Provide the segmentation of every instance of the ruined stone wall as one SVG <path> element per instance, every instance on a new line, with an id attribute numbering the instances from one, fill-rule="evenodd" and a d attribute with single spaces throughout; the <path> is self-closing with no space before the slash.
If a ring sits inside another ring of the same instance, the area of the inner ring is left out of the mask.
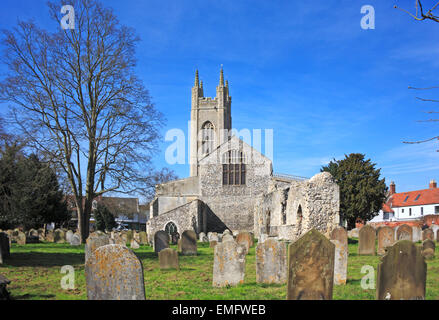
<path id="1" fill-rule="evenodd" d="M 177 232 L 181 235 L 182 232 L 186 230 L 194 230 L 197 234 L 199 231 L 199 217 L 202 211 L 202 204 L 199 200 L 195 200 L 176 208 L 166 213 L 157 216 L 147 222 L 146 227 L 148 238 L 149 243 L 153 242 L 155 232 L 162 230 L 165 230 L 166 225 L 170 222 L 173 222 L 177 227 Z"/>

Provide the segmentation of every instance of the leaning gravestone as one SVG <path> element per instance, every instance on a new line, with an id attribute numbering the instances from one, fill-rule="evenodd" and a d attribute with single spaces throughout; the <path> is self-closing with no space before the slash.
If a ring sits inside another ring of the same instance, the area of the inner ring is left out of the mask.
<path id="1" fill-rule="evenodd" d="M 404 240 L 414 241 L 413 240 L 413 229 L 409 226 L 405 224 L 398 226 L 396 233 L 397 234 L 397 238 L 396 236 L 397 241 Z"/>
<path id="2" fill-rule="evenodd" d="M 285 243 L 280 242 L 272 239 L 269 239 L 262 243 L 258 243 L 256 250 L 256 282 L 269 284 L 276 283 L 281 284 L 286 282 L 287 274 L 286 247 Z"/>
<path id="3" fill-rule="evenodd" d="M 161 231 L 157 231 L 154 236 L 154 251 L 157 253 L 161 251 L 162 249 L 169 248 L 169 243 L 170 241 L 168 233 L 166 231 L 160 230 Z"/>
<path id="4" fill-rule="evenodd" d="M 88 258 L 91 257 L 93 252 L 98 248 L 109 244 L 109 237 L 105 234 L 93 233 L 87 238 L 85 248 L 85 261 L 87 262 Z"/>
<path id="5" fill-rule="evenodd" d="M 158 253 L 160 269 L 175 269 L 179 270 L 179 266 L 178 255 L 177 251 L 171 248 L 165 248 Z"/>
<path id="6" fill-rule="evenodd" d="M 244 283 L 245 269 L 245 259 L 246 255 L 244 247 L 238 244 L 234 241 L 228 241 L 219 243 L 215 246 L 214 251 L 213 280 L 213 286 L 216 287 L 233 286 L 239 284 Z"/>
<path id="7" fill-rule="evenodd" d="M 425 299 L 427 265 L 421 252 L 421 248 L 409 240 L 402 240 L 387 248 L 387 254 L 382 258 L 382 262 L 378 265 L 377 278 L 377 283 L 376 300 L 420 300 Z"/>
<path id="8" fill-rule="evenodd" d="M 54 232 L 54 242 L 57 243 L 65 243 L 66 237 L 65 238 L 65 233 L 64 231 L 60 229 L 56 229 Z"/>
<path id="9" fill-rule="evenodd" d="M 239 232 L 236 238 L 236 242 L 245 246 L 246 250 L 246 253 L 248 253 L 251 246 L 252 248 L 253 244 L 253 239 L 252 235 L 248 232 Z"/>
<path id="10" fill-rule="evenodd" d="M 358 254 L 361 255 L 375 255 L 375 249 L 376 231 L 371 226 L 367 225 L 363 227 L 362 227 L 359 232 L 359 237 Z"/>
<path id="11" fill-rule="evenodd" d="M 287 300 L 332 300 L 334 277 L 334 268 L 335 246 L 322 234 L 314 229 L 313 228 L 295 242 L 288 246 L 288 267 L 287 290 Z"/>
<path id="12" fill-rule="evenodd" d="M 113 244 L 109 244 L 97 248 L 90 256 L 86 263 L 85 268 L 87 292 L 87 296 L 89 300 L 145 300 L 145 293 L 143 273 L 143 268 L 141 262 L 131 250 L 124 246 Z"/>
<path id="13" fill-rule="evenodd" d="M 379 229 L 378 234 L 378 255 L 384 255 L 386 247 L 392 246 L 393 245 L 395 241 L 394 240 L 395 238 L 394 231 L 391 227 L 385 226 L 384 226 Z"/>
<path id="14" fill-rule="evenodd" d="M 182 255 L 197 255 L 197 238 L 196 233 L 192 230 L 187 230 L 182 233 L 182 236 L 180 240 L 181 250 Z"/>
<path id="15" fill-rule="evenodd" d="M 430 239 L 427 239 L 423 241 L 422 249 L 422 253 L 425 258 L 428 259 L 434 258 L 435 252 L 435 243 L 434 241 Z"/>
<path id="16" fill-rule="evenodd" d="M 412 229 L 412 241 L 415 242 L 422 241 L 422 232 L 421 228 L 417 226 L 413 226 Z"/>
<path id="17" fill-rule="evenodd" d="M 430 228 L 423 230 L 422 235 L 422 239 L 423 241 L 429 239 L 433 241 L 434 241 L 434 233 L 432 229 Z"/>
<path id="18" fill-rule="evenodd" d="M 346 284 L 347 278 L 348 251 L 347 242 L 343 243 L 338 240 L 331 240 L 335 247 L 334 266 L 334 285 L 342 285 Z"/>
<path id="19" fill-rule="evenodd" d="M 70 240 L 70 245 L 73 246 L 78 246 L 82 243 L 80 243 L 80 235 L 75 233 L 76 234 L 73 234 Z"/>

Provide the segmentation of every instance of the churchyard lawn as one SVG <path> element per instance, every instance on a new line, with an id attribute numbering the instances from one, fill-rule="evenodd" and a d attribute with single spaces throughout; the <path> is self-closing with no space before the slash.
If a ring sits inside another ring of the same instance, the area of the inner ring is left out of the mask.
<path id="1" fill-rule="evenodd" d="M 158 258 L 152 247 L 142 246 L 134 251 L 142 262 L 144 271 L 146 299 L 187 299 L 191 300 L 224 299 L 242 299 L 246 300 L 261 299 L 279 299 L 284 300 L 286 296 L 286 285 L 262 285 L 256 283 L 255 254 L 255 246 L 251 247 L 246 259 L 245 283 L 236 287 L 212 288 L 213 249 L 209 247 L 209 243 L 198 243 L 198 256 L 179 256 L 180 271 L 172 270 L 160 271 Z M 18 245 L 14 243 L 11 249 L 11 258 L 5 261 L 0 267 L 0 273 L 12 281 L 8 288 L 13 299 L 54 299 L 59 300 L 86 299 L 84 264 L 84 246 L 73 247 L 68 244 L 47 243 Z M 375 299 L 375 289 L 364 290 L 361 286 L 361 280 L 367 273 L 361 273 L 363 266 L 372 266 L 375 270 L 375 279 L 379 256 L 357 256 L 358 243 L 355 239 L 349 239 L 348 277 L 347 284 L 343 286 L 334 286 L 333 298 L 349 300 L 366 299 Z M 439 299 L 439 258 L 437 253 L 434 259 L 428 261 L 426 299 Z M 75 290 L 62 290 L 61 285 L 61 278 L 67 275 L 60 272 L 63 265 L 72 265 L 75 270 Z"/>

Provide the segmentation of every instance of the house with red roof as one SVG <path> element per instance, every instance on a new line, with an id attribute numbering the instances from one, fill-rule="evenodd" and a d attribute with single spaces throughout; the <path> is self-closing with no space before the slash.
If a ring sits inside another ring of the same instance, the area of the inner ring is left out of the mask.
<path id="1" fill-rule="evenodd" d="M 396 193 L 396 186 L 394 182 L 391 182 L 389 190 L 389 195 L 381 210 L 369 223 L 397 222 L 401 222 L 424 220 L 424 216 L 439 215 L 439 189 L 435 180 L 431 180 L 428 189 L 425 189 L 412 191 Z"/>

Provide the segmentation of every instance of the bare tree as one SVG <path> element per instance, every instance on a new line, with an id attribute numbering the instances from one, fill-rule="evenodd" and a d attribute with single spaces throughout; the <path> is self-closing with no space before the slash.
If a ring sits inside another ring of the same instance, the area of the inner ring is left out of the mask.
<path id="1" fill-rule="evenodd" d="M 416 12 L 412 13 L 404 9 L 400 8 L 396 5 L 394 7 L 408 14 L 416 20 L 420 21 L 425 20 L 431 20 L 437 22 L 439 22 L 439 16 L 436 15 L 432 12 L 437 9 L 439 5 L 439 1 L 432 5 L 431 8 L 426 11 L 425 10 L 422 4 L 421 0 L 415 0 L 415 11 Z"/>
<path id="2" fill-rule="evenodd" d="M 61 168 L 68 180 L 78 211 L 78 225 L 83 243 L 89 235 L 89 220 L 94 198 L 107 192 L 115 191 L 129 193 L 145 191 L 155 173 L 150 161 L 157 148 L 159 129 L 163 124 L 163 117 L 150 101 L 149 93 L 135 73 L 135 46 L 138 40 L 133 29 L 121 25 L 111 9 L 103 7 L 98 0 L 76 0 L 72 2 L 75 12 L 75 28 L 63 30 L 60 25 L 62 3 L 48 3 L 50 14 L 56 25 L 56 31 L 50 32 L 42 29 L 32 22 L 21 22 L 12 30 L 3 31 L 3 44 L 5 48 L 3 59 L 9 71 L 0 88 L 0 99 L 12 103 L 15 122 L 29 141 L 30 146 L 36 149 L 57 167 Z"/>
<path id="3" fill-rule="evenodd" d="M 415 0 L 415 11 L 416 12 L 412 13 L 404 9 L 400 8 L 395 5 L 394 7 L 402 11 L 407 13 L 417 21 L 430 20 L 437 22 L 439 22 L 439 16 L 435 15 L 433 11 L 439 8 L 439 1 L 433 5 L 426 12 L 423 6 L 421 0 Z M 418 141 L 403 141 L 403 143 L 410 144 L 418 144 L 427 142 L 435 140 L 439 140 L 439 136 L 433 137 Z M 428 90 L 439 89 L 439 86 L 434 86 L 422 88 L 418 88 L 410 86 L 409 85 L 409 89 L 418 90 Z M 425 102 L 439 103 L 439 100 L 432 99 L 428 99 L 417 96 L 416 98 L 420 101 Z M 439 119 L 431 118 L 426 120 L 418 120 L 418 122 L 439 122 Z M 423 111 L 424 113 L 432 115 L 439 113 L 439 111 L 435 110 L 430 110 L 428 111 Z"/>

